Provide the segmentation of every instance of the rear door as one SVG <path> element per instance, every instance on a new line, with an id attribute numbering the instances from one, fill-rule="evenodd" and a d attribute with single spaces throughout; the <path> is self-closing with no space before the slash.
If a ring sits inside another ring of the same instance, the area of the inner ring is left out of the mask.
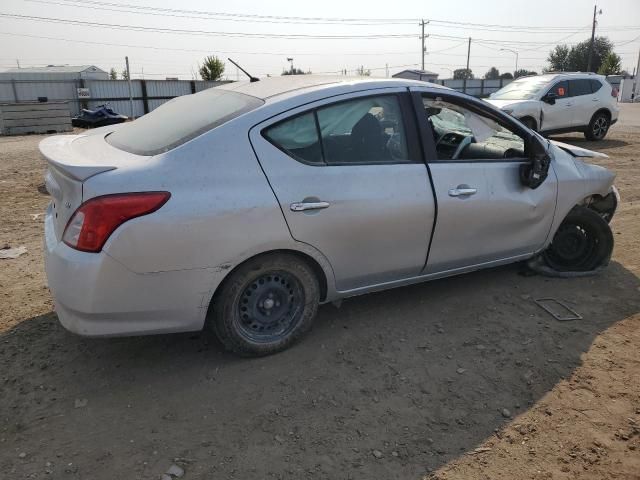
<path id="1" fill-rule="evenodd" d="M 555 93 L 557 97 L 554 104 L 550 104 L 545 102 L 541 102 L 542 106 L 542 114 L 541 131 L 545 131 L 571 127 L 574 125 L 574 101 L 569 95 L 569 82 L 565 80 L 555 83 L 546 93 Z"/>
<path id="2" fill-rule="evenodd" d="M 439 93 L 421 92 L 421 87 L 411 87 L 419 93 L 415 102 L 423 107 L 424 144 L 429 146 L 427 156 L 437 199 L 438 215 L 425 273 L 436 273 L 471 268 L 495 262 L 510 261 L 533 252 L 542 246 L 549 232 L 555 208 L 556 180 L 552 172 L 541 186 L 534 190 L 522 185 L 519 174 L 520 166 L 528 161 L 524 138 L 527 132 L 517 125 L 508 123 L 479 102 L 471 102 L 459 97 Z"/>
<path id="3" fill-rule="evenodd" d="M 293 238 L 313 246 L 325 255 L 332 265 L 338 290 L 344 291 L 414 276 L 423 270 L 435 215 L 435 206 L 426 166 L 421 153 L 410 98 L 406 89 L 384 89 L 335 97 L 288 112 L 253 128 L 250 133 L 250 139 L 281 207 Z"/>
<path id="4" fill-rule="evenodd" d="M 598 95 L 593 93 L 591 84 L 589 79 L 573 79 L 569 81 L 569 93 L 573 103 L 573 108 L 574 112 L 573 121 L 573 126 L 583 126 L 588 125 L 593 114 L 597 110 L 600 103 Z"/>

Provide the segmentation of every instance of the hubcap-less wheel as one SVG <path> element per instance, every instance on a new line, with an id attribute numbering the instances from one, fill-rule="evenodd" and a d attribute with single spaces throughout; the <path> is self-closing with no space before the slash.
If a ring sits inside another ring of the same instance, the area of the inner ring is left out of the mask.
<path id="1" fill-rule="evenodd" d="M 603 116 L 598 116 L 593 123 L 592 130 L 592 134 L 595 139 L 599 139 L 603 138 L 606 134 L 608 130 L 608 122 L 607 118 Z"/>
<path id="2" fill-rule="evenodd" d="M 582 272 L 595 270 L 607 264 L 610 258 L 613 247 L 613 235 L 607 222 L 596 212 L 585 207 L 575 207 L 569 213 L 557 231 L 550 245 L 542 254 L 544 259 L 548 266 L 557 271 L 566 271 Z"/>
<path id="3" fill-rule="evenodd" d="M 240 296 L 238 304 L 238 331 L 249 340 L 256 342 L 272 342 L 287 336 L 295 327 L 299 321 L 303 311 L 304 303 L 304 291 L 298 279 L 285 271 L 274 271 L 257 277 L 245 287 Z"/>

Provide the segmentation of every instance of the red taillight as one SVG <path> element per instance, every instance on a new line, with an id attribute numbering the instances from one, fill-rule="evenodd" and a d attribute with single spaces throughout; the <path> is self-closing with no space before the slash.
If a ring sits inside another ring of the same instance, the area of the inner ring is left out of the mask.
<path id="1" fill-rule="evenodd" d="M 614 87 L 613 87 L 611 92 L 611 96 L 615 98 L 619 97 L 618 96 L 619 91 L 618 88 Z"/>
<path id="2" fill-rule="evenodd" d="M 99 252 L 111 234 L 123 223 L 134 218 L 149 214 L 157 210 L 164 205 L 171 196 L 169 192 L 142 192 L 140 193 L 131 193 L 107 195 L 93 198 L 82 204 L 74 213 L 66 226 L 63 236 L 63 241 L 69 246 L 75 249 L 88 252 Z"/>

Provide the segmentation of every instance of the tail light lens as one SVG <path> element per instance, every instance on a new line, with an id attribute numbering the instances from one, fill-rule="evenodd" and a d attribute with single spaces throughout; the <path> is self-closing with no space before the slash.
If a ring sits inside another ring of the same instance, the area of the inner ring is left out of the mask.
<path id="1" fill-rule="evenodd" d="M 141 192 L 100 196 L 91 199 L 81 205 L 72 216 L 65 229 L 62 240 L 69 246 L 75 249 L 87 252 L 99 252 L 111 234 L 121 225 L 131 219 L 153 213 L 164 205 L 171 196 L 169 192 Z"/>
<path id="2" fill-rule="evenodd" d="M 618 88 L 614 87 L 613 87 L 611 92 L 611 96 L 615 98 L 619 97 L 618 96 L 619 91 Z"/>

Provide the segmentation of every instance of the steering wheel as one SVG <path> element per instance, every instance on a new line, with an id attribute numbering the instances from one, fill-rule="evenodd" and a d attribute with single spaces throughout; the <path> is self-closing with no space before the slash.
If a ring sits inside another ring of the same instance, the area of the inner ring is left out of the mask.
<path id="1" fill-rule="evenodd" d="M 474 137 L 472 136 L 467 136 L 463 138 L 463 139 L 459 144 L 457 148 L 451 158 L 453 160 L 457 160 L 465 148 L 473 142 Z"/>

